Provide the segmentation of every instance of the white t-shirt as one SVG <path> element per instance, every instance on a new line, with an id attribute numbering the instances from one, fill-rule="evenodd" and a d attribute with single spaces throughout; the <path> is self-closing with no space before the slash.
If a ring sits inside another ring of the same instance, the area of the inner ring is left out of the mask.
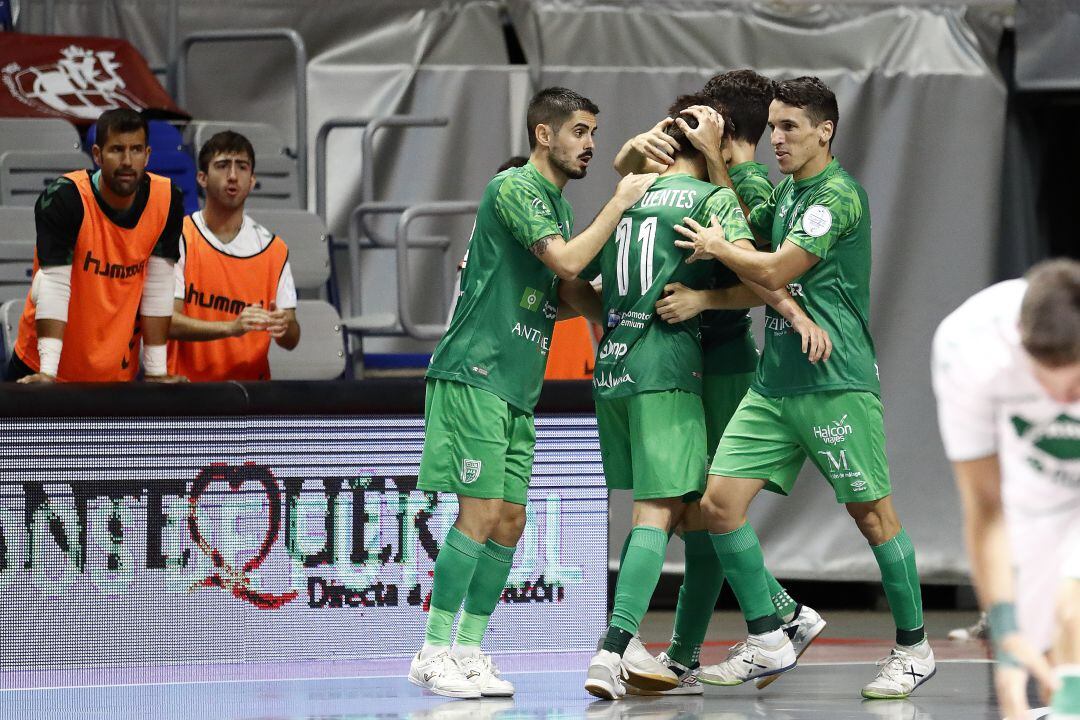
<path id="1" fill-rule="evenodd" d="M 1026 280 L 1013 280 L 996 284 L 974 295 L 943 321 L 936 332 L 933 345 L 933 376 L 938 405 L 939 424 L 947 455 L 951 461 L 971 460 L 997 454 L 1001 465 L 1003 504 L 1026 514 L 1039 515 L 1064 510 L 1066 505 L 1080 505 L 1080 403 L 1064 404 L 1053 401 L 1034 378 L 1030 360 L 1020 343 L 1019 320 L 1021 303 L 1027 287 Z"/>
<path id="2" fill-rule="evenodd" d="M 252 257 L 263 251 L 273 239 L 273 233 L 257 223 L 249 216 L 245 214 L 239 231 L 230 243 L 222 243 L 206 226 L 201 209 L 192 215 L 192 219 L 201 233 L 213 247 L 224 254 L 239 258 Z M 279 279 L 275 303 L 278 309 L 294 309 L 297 305 L 297 297 L 290 264 L 286 262 Z M 184 277 L 186 254 L 185 243 L 180 242 L 180 258 L 175 265 L 175 281 L 174 298 L 185 299 L 187 286 Z"/>
<path id="3" fill-rule="evenodd" d="M 1080 403 L 1064 404 L 1052 401 L 1033 376 L 1030 359 L 1020 344 L 1019 316 L 1027 281 L 1013 280 L 997 284 L 974 295 L 940 324 L 933 342 L 933 376 L 940 429 L 947 455 L 951 461 L 973 460 L 997 454 L 1000 466 L 1003 510 L 1016 577 L 1015 592 L 1020 628 L 1041 649 L 1049 649 L 1055 633 L 1054 606 L 1061 577 L 1080 578 Z"/>

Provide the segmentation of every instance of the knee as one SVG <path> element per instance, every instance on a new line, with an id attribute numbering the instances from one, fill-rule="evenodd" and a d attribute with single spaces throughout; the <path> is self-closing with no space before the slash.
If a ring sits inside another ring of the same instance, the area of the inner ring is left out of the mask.
<path id="1" fill-rule="evenodd" d="M 499 523 L 498 539 L 500 543 L 510 546 L 516 545 L 523 533 L 526 525 L 526 512 L 524 506 L 504 503 L 504 511 Z"/>
<path id="2" fill-rule="evenodd" d="M 700 504 L 701 512 L 706 526 L 710 531 L 719 532 L 729 532 L 738 528 L 741 523 L 741 519 L 731 506 L 725 501 L 719 492 L 708 492 L 702 499 Z"/>
<path id="3" fill-rule="evenodd" d="M 458 530 L 475 540 L 482 543 L 487 541 L 500 527 L 501 514 L 497 503 L 474 504 L 468 508 L 462 508 L 455 523 Z"/>
<path id="4" fill-rule="evenodd" d="M 846 506 L 848 513 L 852 517 L 861 533 L 870 544 L 876 546 L 884 543 L 890 540 L 900 532 L 901 526 L 898 518 L 886 508 L 880 508 L 873 504 L 853 503 Z"/>

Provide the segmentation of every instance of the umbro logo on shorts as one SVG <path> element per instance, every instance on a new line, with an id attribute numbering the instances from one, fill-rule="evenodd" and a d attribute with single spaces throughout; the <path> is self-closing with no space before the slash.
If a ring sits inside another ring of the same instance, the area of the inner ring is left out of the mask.
<path id="1" fill-rule="evenodd" d="M 470 484 L 476 481 L 479 477 L 482 467 L 482 460 L 463 459 L 460 479 L 463 484 Z"/>

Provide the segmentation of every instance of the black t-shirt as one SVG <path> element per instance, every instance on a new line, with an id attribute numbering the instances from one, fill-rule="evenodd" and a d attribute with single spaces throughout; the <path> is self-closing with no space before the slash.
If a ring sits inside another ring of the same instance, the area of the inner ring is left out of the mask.
<path id="1" fill-rule="evenodd" d="M 76 183 L 64 176 L 57 178 L 42 194 L 35 205 L 36 242 L 39 265 L 43 267 L 69 265 L 73 262 L 74 250 L 84 214 L 83 204 Z M 175 262 L 179 259 L 179 244 L 182 233 L 184 210 L 183 191 L 172 182 L 170 206 L 166 223 L 151 254 Z M 117 211 L 105 203 L 96 187 L 91 184 L 96 201 L 107 218 L 118 227 L 132 229 L 137 225 L 149 199 L 150 179 L 145 174 L 135 194 L 133 205 L 125 210 Z"/>

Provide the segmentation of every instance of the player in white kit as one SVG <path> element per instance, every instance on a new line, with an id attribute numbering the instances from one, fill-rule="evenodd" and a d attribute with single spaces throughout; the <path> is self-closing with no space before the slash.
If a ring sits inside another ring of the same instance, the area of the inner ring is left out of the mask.
<path id="1" fill-rule="evenodd" d="M 952 461 L 964 511 L 965 533 L 975 586 L 982 608 L 988 611 L 996 656 L 995 680 L 1000 705 L 1009 720 L 1027 717 L 1026 683 L 1030 672 L 1051 693 L 1051 719 L 1080 720 L 1080 261 L 1056 260 L 1039 264 L 1022 279 L 998 283 L 974 295 L 941 323 L 933 342 L 933 376 L 941 432 L 947 456 Z"/>

